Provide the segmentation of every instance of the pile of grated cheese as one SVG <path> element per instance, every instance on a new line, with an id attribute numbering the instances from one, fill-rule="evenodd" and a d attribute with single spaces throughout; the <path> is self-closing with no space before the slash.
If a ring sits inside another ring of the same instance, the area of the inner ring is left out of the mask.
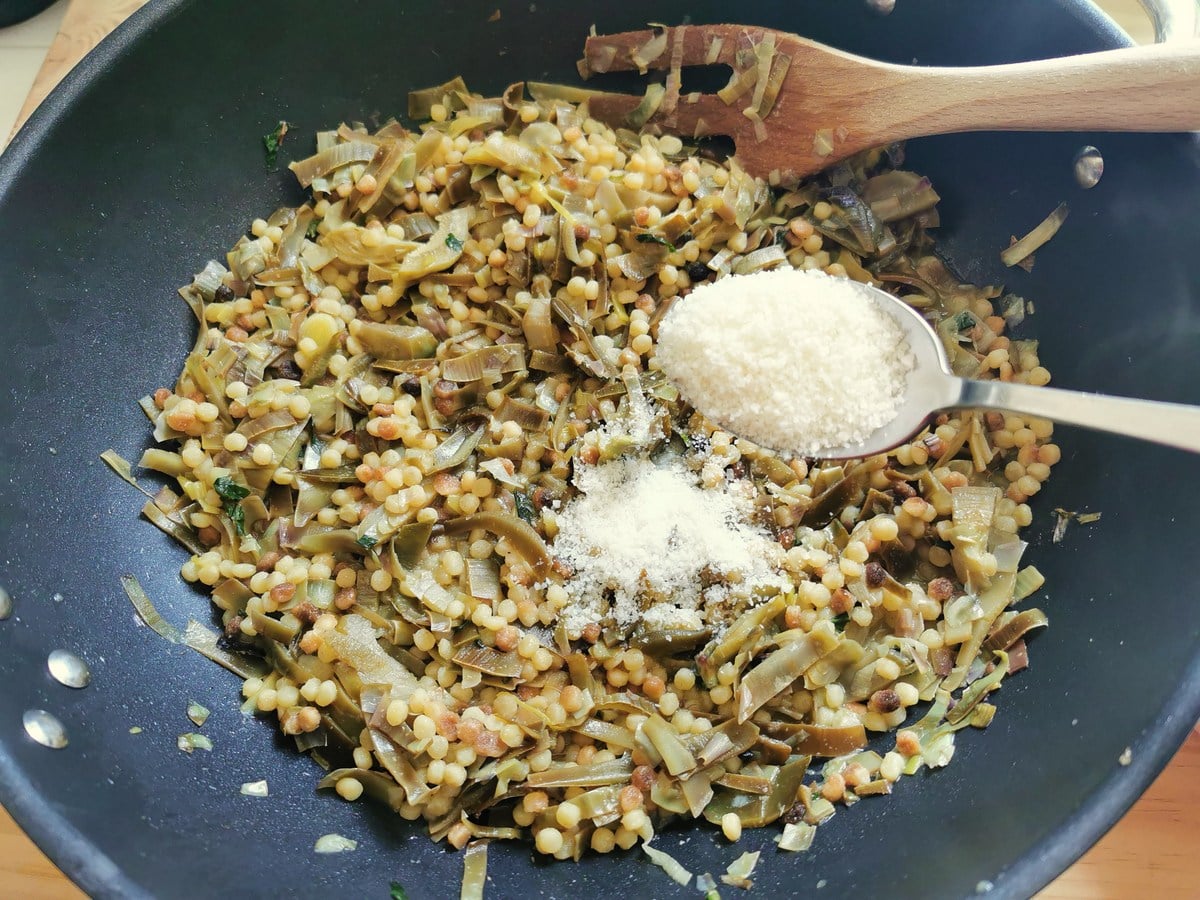
<path id="1" fill-rule="evenodd" d="M 686 299 L 675 304 L 660 324 L 656 354 L 659 365 L 693 406 L 723 427 L 778 451 L 817 457 L 822 449 L 858 443 L 893 418 L 903 398 L 907 376 L 914 362 L 900 327 L 850 280 L 811 271 L 779 269 L 745 276 L 731 276 L 697 287 Z"/>
<path id="2" fill-rule="evenodd" d="M 566 585 L 572 600 L 561 613 L 568 632 L 575 636 L 588 624 L 611 620 L 622 628 L 641 622 L 651 628 L 694 628 L 721 622 L 721 608 L 733 598 L 749 600 L 756 588 L 773 594 L 787 586 L 777 567 L 783 550 L 767 531 L 750 523 L 753 508 L 752 487 L 728 481 L 710 490 L 699 486 L 697 475 L 678 462 L 659 465 L 646 458 L 628 457 L 577 469 L 574 480 L 581 493 L 557 514 L 553 553 L 574 569 Z"/>

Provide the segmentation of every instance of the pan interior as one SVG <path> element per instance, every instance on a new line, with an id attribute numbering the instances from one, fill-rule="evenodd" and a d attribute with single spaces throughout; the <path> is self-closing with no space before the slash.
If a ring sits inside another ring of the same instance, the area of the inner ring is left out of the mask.
<path id="1" fill-rule="evenodd" d="M 137 625 L 117 578 L 134 573 L 169 621 L 209 620 L 207 600 L 177 577 L 185 553 L 135 514 L 141 500 L 97 459 L 109 447 L 134 460 L 146 445 L 147 425 L 135 398 L 174 381 L 195 326 L 174 289 L 233 243 L 250 220 L 301 197 L 285 169 L 265 169 L 260 136 L 284 118 L 293 128 L 283 160 L 308 152 L 309 134 L 342 120 L 379 121 L 404 110 L 406 91 L 462 74 L 474 90 L 497 92 L 516 79 L 570 80 L 587 30 L 621 31 L 645 24 L 737 20 L 783 28 L 880 60 L 980 65 L 1112 47 L 1120 38 L 1084 4 L 1040 0 L 903 2 L 885 19 L 844 0 L 728 6 L 680 0 L 602 9 L 548 0 L 481 6 L 464 2 L 252 4 L 163 0 L 140 12 L 56 93 L 0 161 L 0 360 L 0 582 L 15 598 L 15 614 L 0 625 L 0 779 L 6 804 L 68 873 L 96 897 L 235 895 L 387 897 L 389 881 L 404 883 L 410 897 L 443 896 L 457 888 L 462 861 L 387 811 L 315 795 L 316 766 L 286 748 L 269 724 L 240 716 L 235 678 Z M 1182 739 L 1200 711 L 1200 631 L 1188 556 L 1200 523 L 1194 501 L 1198 462 L 1180 452 L 1064 428 L 1058 434 L 1067 458 L 1037 502 L 1031 559 L 1046 575 L 1050 629 L 1031 644 L 1033 665 L 996 696 L 1001 712 L 986 734 L 965 734 L 951 768 L 900 783 L 893 797 L 841 812 L 804 856 L 777 855 L 768 832 L 748 834 L 736 851 L 707 829 L 671 830 L 657 841 L 693 871 L 720 873 L 742 849 L 766 850 L 754 877 L 759 891 L 935 897 L 966 896 L 986 879 L 1000 896 L 1027 896 L 1071 861 L 1132 802 Z M 943 198 L 941 247 L 968 281 L 1001 282 L 1037 304 L 1028 326 L 1061 386 L 1200 404 L 1200 289 L 1194 265 L 1195 227 L 1181 211 L 1200 207 L 1197 146 L 1184 136 L 968 135 L 912 142 L 908 165 L 931 176 Z M 593 857 L 580 865 L 534 865 L 524 846 L 493 846 L 489 876 L 496 894 L 670 896 L 675 886 L 636 856 Z M 1027 273 L 1001 268 L 997 252 L 1065 199 L 1072 218 Z M 29 708 L 49 709 L 65 723 L 71 744 L 55 753 L 24 738 L 20 716 Z M 78 653 L 92 669 L 91 687 L 69 692 L 44 674 L 46 654 L 60 646 Z M 190 699 L 211 708 L 212 753 L 186 755 L 174 749 Z M 1074 185 L 1071 159 L 1084 143 L 1100 146 L 1107 164 L 1103 182 L 1089 193 Z M 1103 521 L 1051 545 L 1052 508 L 1101 510 Z M 355 853 L 317 857 L 312 843 L 332 831 L 360 841 Z M 267 800 L 240 796 L 239 785 L 264 778 L 271 784 Z M 1134 749 L 1133 766 L 1116 765 L 1126 745 Z"/>

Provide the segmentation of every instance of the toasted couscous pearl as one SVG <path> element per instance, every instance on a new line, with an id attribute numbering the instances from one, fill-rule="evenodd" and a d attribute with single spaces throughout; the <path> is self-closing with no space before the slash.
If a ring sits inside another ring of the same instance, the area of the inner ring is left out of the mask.
<path id="1" fill-rule="evenodd" d="M 336 782 L 335 789 L 339 796 L 348 801 L 353 801 L 358 799 L 362 794 L 364 789 L 362 783 L 353 777 L 343 777 Z"/>
<path id="2" fill-rule="evenodd" d="M 535 844 L 538 851 L 547 855 L 552 855 L 557 852 L 562 848 L 564 841 L 563 835 L 558 829 L 552 828 L 543 828 L 536 833 L 535 840 Z"/>
<path id="3" fill-rule="evenodd" d="M 889 751 L 884 757 L 880 767 L 880 775 L 885 781 L 894 782 L 899 778 L 903 771 L 905 762 L 902 756 L 894 751 Z"/>
<path id="4" fill-rule="evenodd" d="M 322 707 L 331 705 L 337 697 L 337 688 L 335 683 L 329 679 L 321 683 L 314 696 L 314 701 L 317 705 Z"/>
<path id="5" fill-rule="evenodd" d="M 731 842 L 736 842 L 741 839 L 742 831 L 742 824 L 740 819 L 736 813 L 729 812 L 723 815 L 721 819 L 721 827 L 723 835 Z"/>
<path id="6" fill-rule="evenodd" d="M 570 829 L 579 824 L 581 814 L 579 806 L 569 801 L 559 805 L 556 811 L 556 820 L 563 828 Z"/>

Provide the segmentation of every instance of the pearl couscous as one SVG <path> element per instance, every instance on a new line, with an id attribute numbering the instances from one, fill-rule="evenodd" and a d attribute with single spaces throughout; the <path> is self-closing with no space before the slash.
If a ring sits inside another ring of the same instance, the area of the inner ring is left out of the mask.
<path id="1" fill-rule="evenodd" d="M 931 250 L 937 194 L 876 150 L 788 191 L 748 177 L 736 163 L 702 156 L 687 137 L 612 129 L 544 85 L 532 97 L 479 98 L 457 82 L 421 94 L 413 108 L 431 119 L 414 133 L 393 122 L 373 133 L 352 124 L 318 135 L 316 154 L 291 166 L 312 200 L 254 222 L 249 233 L 182 292 L 200 320 L 200 333 L 177 384 L 143 400 L 161 443 L 142 463 L 176 478 L 179 489 L 159 492 L 148 515 L 191 548 L 182 577 L 208 586 L 222 619 L 224 661 L 245 674 L 245 708 L 273 719 L 329 772 L 321 783 L 346 801 L 378 800 L 458 848 L 477 838 L 531 838 L 539 853 L 563 859 L 645 843 L 671 818 L 707 818 L 732 842 L 746 829 L 784 820 L 791 844 L 845 803 L 888 791 L 900 776 L 949 761 L 956 729 L 990 722 L 989 692 L 1025 663 L 1024 635 L 1046 621 L 1039 611 L 1009 608 L 1041 586 L 1037 570 L 1018 566 L 1033 499 L 1062 457 L 1047 421 L 988 412 L 950 413 L 893 453 L 855 461 L 787 460 L 719 429 L 684 404 L 655 359 L 659 321 L 694 286 L 733 274 L 789 267 L 879 282 L 928 314 L 951 349 L 958 374 L 1039 384 L 1049 380 L 1035 342 L 1010 333 L 1025 307 L 997 288 L 962 285 Z M 578 474 L 626 459 L 669 461 L 698 491 L 739 494 L 776 580 L 756 589 L 735 571 L 698 571 L 693 618 L 650 625 L 646 612 L 672 599 L 643 589 L 628 621 L 599 612 L 569 628 L 564 613 L 578 599 L 573 569 L 554 552 L 559 521 L 578 494 Z M 653 423 L 638 440 L 620 429 L 636 403 Z"/>

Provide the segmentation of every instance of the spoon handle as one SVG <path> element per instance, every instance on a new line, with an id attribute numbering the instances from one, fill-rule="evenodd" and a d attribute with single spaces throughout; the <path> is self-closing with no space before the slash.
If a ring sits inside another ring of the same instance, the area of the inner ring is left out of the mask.
<path id="1" fill-rule="evenodd" d="M 1006 382 L 957 379 L 960 395 L 950 408 L 985 408 L 1028 414 L 1066 424 L 1076 425 L 1136 438 L 1200 453 L 1200 406 L 1144 400 Z"/>
<path id="2" fill-rule="evenodd" d="M 1122 49 L 1014 64 L 966 68 L 895 68 L 909 77 L 896 79 L 890 114 L 907 136 L 963 131 L 994 130 L 1056 130 L 1169 131 L 1200 129 L 1200 42 L 1189 42 Z"/>

